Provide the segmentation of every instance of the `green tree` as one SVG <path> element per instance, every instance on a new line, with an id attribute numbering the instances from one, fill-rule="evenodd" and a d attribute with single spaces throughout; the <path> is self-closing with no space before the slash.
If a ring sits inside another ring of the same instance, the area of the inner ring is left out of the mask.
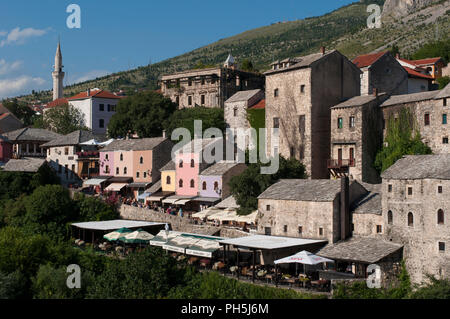
<path id="1" fill-rule="evenodd" d="M 235 198 L 238 205 L 240 205 L 239 214 L 244 215 L 249 214 L 257 209 L 258 202 L 257 197 L 269 187 L 275 183 L 280 179 L 302 179 L 307 178 L 306 171 L 304 165 L 294 158 L 286 159 L 280 156 L 279 163 L 279 170 L 274 174 L 261 174 L 260 168 L 265 165 L 261 163 L 247 165 L 249 167 L 241 174 L 232 178 L 229 184 L 232 194 Z"/>
<path id="2" fill-rule="evenodd" d="M 115 207 L 106 203 L 98 198 L 90 197 L 85 196 L 84 194 L 76 193 L 74 199 L 77 209 L 79 215 L 77 220 L 84 221 L 93 221 L 112 220 L 117 219 L 120 217 L 118 212 Z"/>
<path id="3" fill-rule="evenodd" d="M 84 115 L 80 110 L 70 105 L 66 104 L 66 105 L 57 106 L 50 109 L 46 111 L 43 117 L 42 122 L 42 127 L 56 132 L 60 134 L 65 135 L 77 130 L 90 130 L 86 126 Z M 39 118 L 34 127 L 39 126 Z"/>
<path id="4" fill-rule="evenodd" d="M 196 107 L 194 108 L 186 108 L 176 111 L 165 121 L 164 126 L 168 135 L 166 136 L 170 137 L 173 131 L 177 128 L 185 128 L 189 130 L 192 138 L 194 138 L 194 121 L 198 120 L 202 121 L 202 133 L 209 128 L 217 128 L 224 132 L 225 130 L 226 124 L 224 120 L 224 111 L 220 108 L 216 108 Z"/>
<path id="5" fill-rule="evenodd" d="M 399 159 L 406 155 L 418 155 L 431 154 L 432 152 L 430 148 L 421 141 L 421 137 L 419 132 L 415 130 L 416 125 L 413 117 L 411 113 L 408 109 L 403 109 L 399 114 L 399 119 L 389 118 L 387 124 L 387 132 L 384 145 L 381 150 L 377 153 L 374 165 L 379 172 L 383 172 L 395 163 Z"/>
<path id="6" fill-rule="evenodd" d="M 450 38 L 444 40 L 431 42 L 424 45 L 412 55 L 412 59 L 416 60 L 417 59 L 421 59 L 439 57 L 443 59 L 446 64 L 450 61 Z"/>
<path id="7" fill-rule="evenodd" d="M 443 77 L 442 77 L 438 79 L 437 80 L 437 81 L 439 85 L 439 89 L 441 90 L 445 88 L 450 82 L 450 76 L 445 76 Z"/>
<path id="8" fill-rule="evenodd" d="M 87 298 L 102 299 L 106 298 L 123 299 L 149 299 L 162 298 L 166 296 L 171 288 L 181 284 L 184 277 L 184 268 L 178 264 L 176 260 L 167 255 L 160 249 L 150 247 L 140 252 L 134 253 L 125 260 L 115 259 L 109 260 L 105 270 L 102 274 L 98 276 L 94 283 L 88 290 Z"/>
<path id="9" fill-rule="evenodd" d="M 415 299 L 450 299 L 450 280 L 446 279 L 440 279 L 442 280 L 437 279 L 433 276 L 428 276 L 428 283 L 425 284 L 417 288 L 415 291 L 410 294 L 410 298 Z"/>
<path id="10" fill-rule="evenodd" d="M 46 234 L 53 238 L 67 238 L 66 224 L 77 219 L 76 217 L 77 213 L 68 190 L 59 185 L 47 185 L 45 186 L 41 186 L 35 190 L 31 195 L 27 196 L 24 200 L 26 211 L 24 218 L 23 217 L 24 223 L 23 227 L 31 234 Z"/>
<path id="11" fill-rule="evenodd" d="M 242 62 L 240 69 L 244 71 L 253 72 L 257 71 L 254 68 L 252 61 L 248 59 L 244 59 Z"/>
<path id="12" fill-rule="evenodd" d="M 129 97 L 121 99 L 117 106 L 116 112 L 112 117 L 108 125 L 108 131 L 111 137 L 124 137 L 130 132 L 136 132 L 141 138 L 161 136 L 163 129 L 163 122 L 176 110 L 177 105 L 167 98 L 153 91 L 144 91 Z"/>
<path id="13" fill-rule="evenodd" d="M 26 294 L 27 287 L 26 284 L 26 278 L 20 271 L 16 271 L 9 274 L 4 274 L 0 271 L 0 299 L 14 299 L 23 298 Z"/>

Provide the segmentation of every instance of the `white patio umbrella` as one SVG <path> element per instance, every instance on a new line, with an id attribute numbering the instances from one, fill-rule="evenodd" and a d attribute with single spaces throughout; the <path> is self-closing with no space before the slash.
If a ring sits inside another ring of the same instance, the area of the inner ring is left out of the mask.
<path id="1" fill-rule="evenodd" d="M 323 263 L 331 262 L 334 263 L 334 261 L 326 258 L 315 255 L 307 251 L 303 251 L 294 255 L 280 259 L 274 261 L 274 262 L 276 266 L 276 273 L 277 271 L 277 265 L 280 264 L 295 263 L 296 265 L 296 275 L 297 273 L 297 264 L 311 265 L 315 265 Z"/>
<path id="2" fill-rule="evenodd" d="M 84 145 L 95 145 L 93 146 L 99 145 L 99 142 L 97 140 L 93 139 L 90 140 L 79 144 Z"/>
<path id="3" fill-rule="evenodd" d="M 315 265 L 323 263 L 332 262 L 334 263 L 334 261 L 326 258 L 315 255 L 307 251 L 303 251 L 294 255 L 277 260 L 275 260 L 274 264 L 296 263 L 298 263 L 310 265 Z"/>

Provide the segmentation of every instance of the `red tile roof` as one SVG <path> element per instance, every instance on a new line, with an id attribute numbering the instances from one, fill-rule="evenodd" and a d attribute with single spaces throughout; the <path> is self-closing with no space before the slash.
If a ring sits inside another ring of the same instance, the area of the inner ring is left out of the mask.
<path id="1" fill-rule="evenodd" d="M 373 64 L 374 63 L 385 54 L 389 51 L 383 51 L 385 52 L 381 52 L 370 54 L 362 55 L 355 58 L 352 62 L 359 68 L 361 68 L 369 66 Z"/>
<path id="2" fill-rule="evenodd" d="M 435 79 L 432 76 L 423 74 L 412 69 L 404 66 L 404 69 L 409 73 L 407 74 L 411 77 L 423 78 L 424 79 L 431 80 Z"/>
<path id="3" fill-rule="evenodd" d="M 57 99 L 48 103 L 47 102 L 46 108 L 50 108 L 63 105 L 68 104 L 68 99 L 64 98 L 61 98 Z"/>
<path id="4" fill-rule="evenodd" d="M 2 113 L 4 114 L 0 114 L 0 119 L 6 118 L 6 117 L 10 115 L 10 113 Z"/>
<path id="5" fill-rule="evenodd" d="M 256 104 L 249 108 L 252 109 L 265 109 L 265 99 L 260 100 L 257 104 Z"/>
<path id="6" fill-rule="evenodd" d="M 92 90 L 91 89 L 90 94 L 88 97 L 87 91 L 82 92 L 68 99 L 69 100 L 77 100 L 90 98 L 95 97 L 99 98 L 116 99 L 121 99 L 121 97 L 115 95 L 110 92 L 103 90 Z"/>
<path id="7" fill-rule="evenodd" d="M 415 60 L 409 61 L 412 63 L 418 66 L 422 66 L 427 65 L 434 64 L 441 60 L 441 58 L 439 57 L 435 58 L 431 58 L 425 59 Z"/>

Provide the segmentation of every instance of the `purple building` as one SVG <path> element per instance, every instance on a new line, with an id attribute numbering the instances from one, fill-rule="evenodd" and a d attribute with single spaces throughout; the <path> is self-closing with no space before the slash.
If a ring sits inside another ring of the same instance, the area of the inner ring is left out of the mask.
<path id="1" fill-rule="evenodd" d="M 114 151 L 108 152 L 104 152 L 100 151 L 100 159 L 99 163 L 100 169 L 100 176 L 114 176 L 114 171 L 113 173 L 114 165 Z"/>

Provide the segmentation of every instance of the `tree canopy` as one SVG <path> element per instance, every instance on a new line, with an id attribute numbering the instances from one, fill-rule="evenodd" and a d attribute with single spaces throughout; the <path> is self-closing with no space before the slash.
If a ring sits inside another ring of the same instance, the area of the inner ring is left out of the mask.
<path id="1" fill-rule="evenodd" d="M 176 109 L 178 106 L 169 99 L 154 91 L 146 91 L 121 99 L 117 105 L 116 112 L 112 117 L 108 125 L 108 131 L 110 136 L 114 138 L 121 137 L 125 137 L 129 132 L 138 134 L 142 138 L 162 136 L 163 127 L 163 123 Z"/>
<path id="2" fill-rule="evenodd" d="M 249 164 L 247 169 L 239 175 L 234 177 L 230 180 L 230 184 L 231 192 L 240 208 L 237 213 L 244 215 L 249 214 L 257 209 L 258 202 L 257 197 L 269 187 L 280 179 L 303 179 L 307 177 L 305 168 L 303 164 L 294 158 L 286 159 L 280 156 L 279 169 L 276 174 L 261 174 L 260 170 L 263 165 L 262 163 L 253 164 Z"/>
<path id="3" fill-rule="evenodd" d="M 64 104 L 66 105 L 57 106 L 49 109 L 45 111 L 44 115 L 36 119 L 34 123 L 34 127 L 42 128 L 46 129 L 51 130 L 60 134 L 65 135 L 77 130 L 90 130 L 86 126 L 84 115 L 80 110 L 68 104 Z"/>
<path id="4" fill-rule="evenodd" d="M 189 130 L 193 139 L 194 136 L 194 121 L 198 120 L 202 121 L 202 133 L 209 128 L 217 128 L 224 132 L 226 125 L 224 118 L 224 109 L 218 108 L 194 107 L 196 108 L 186 108 L 175 111 L 169 118 L 165 121 L 164 126 L 169 137 L 176 128 L 185 128 Z"/>
<path id="5" fill-rule="evenodd" d="M 417 59 L 421 59 L 439 57 L 443 59 L 446 64 L 450 61 L 450 38 L 445 40 L 437 41 L 426 44 L 415 52 L 412 56 L 412 59 L 416 60 Z"/>
<path id="6" fill-rule="evenodd" d="M 415 128 L 416 127 L 414 119 L 411 113 L 408 109 L 402 109 L 397 119 L 392 117 L 388 119 L 387 126 L 387 132 L 384 145 L 381 150 L 377 153 L 374 165 L 379 172 L 383 172 L 395 163 L 399 159 L 406 155 L 418 155 L 431 154 L 432 152 L 430 148 L 422 142 L 420 134 Z"/>

